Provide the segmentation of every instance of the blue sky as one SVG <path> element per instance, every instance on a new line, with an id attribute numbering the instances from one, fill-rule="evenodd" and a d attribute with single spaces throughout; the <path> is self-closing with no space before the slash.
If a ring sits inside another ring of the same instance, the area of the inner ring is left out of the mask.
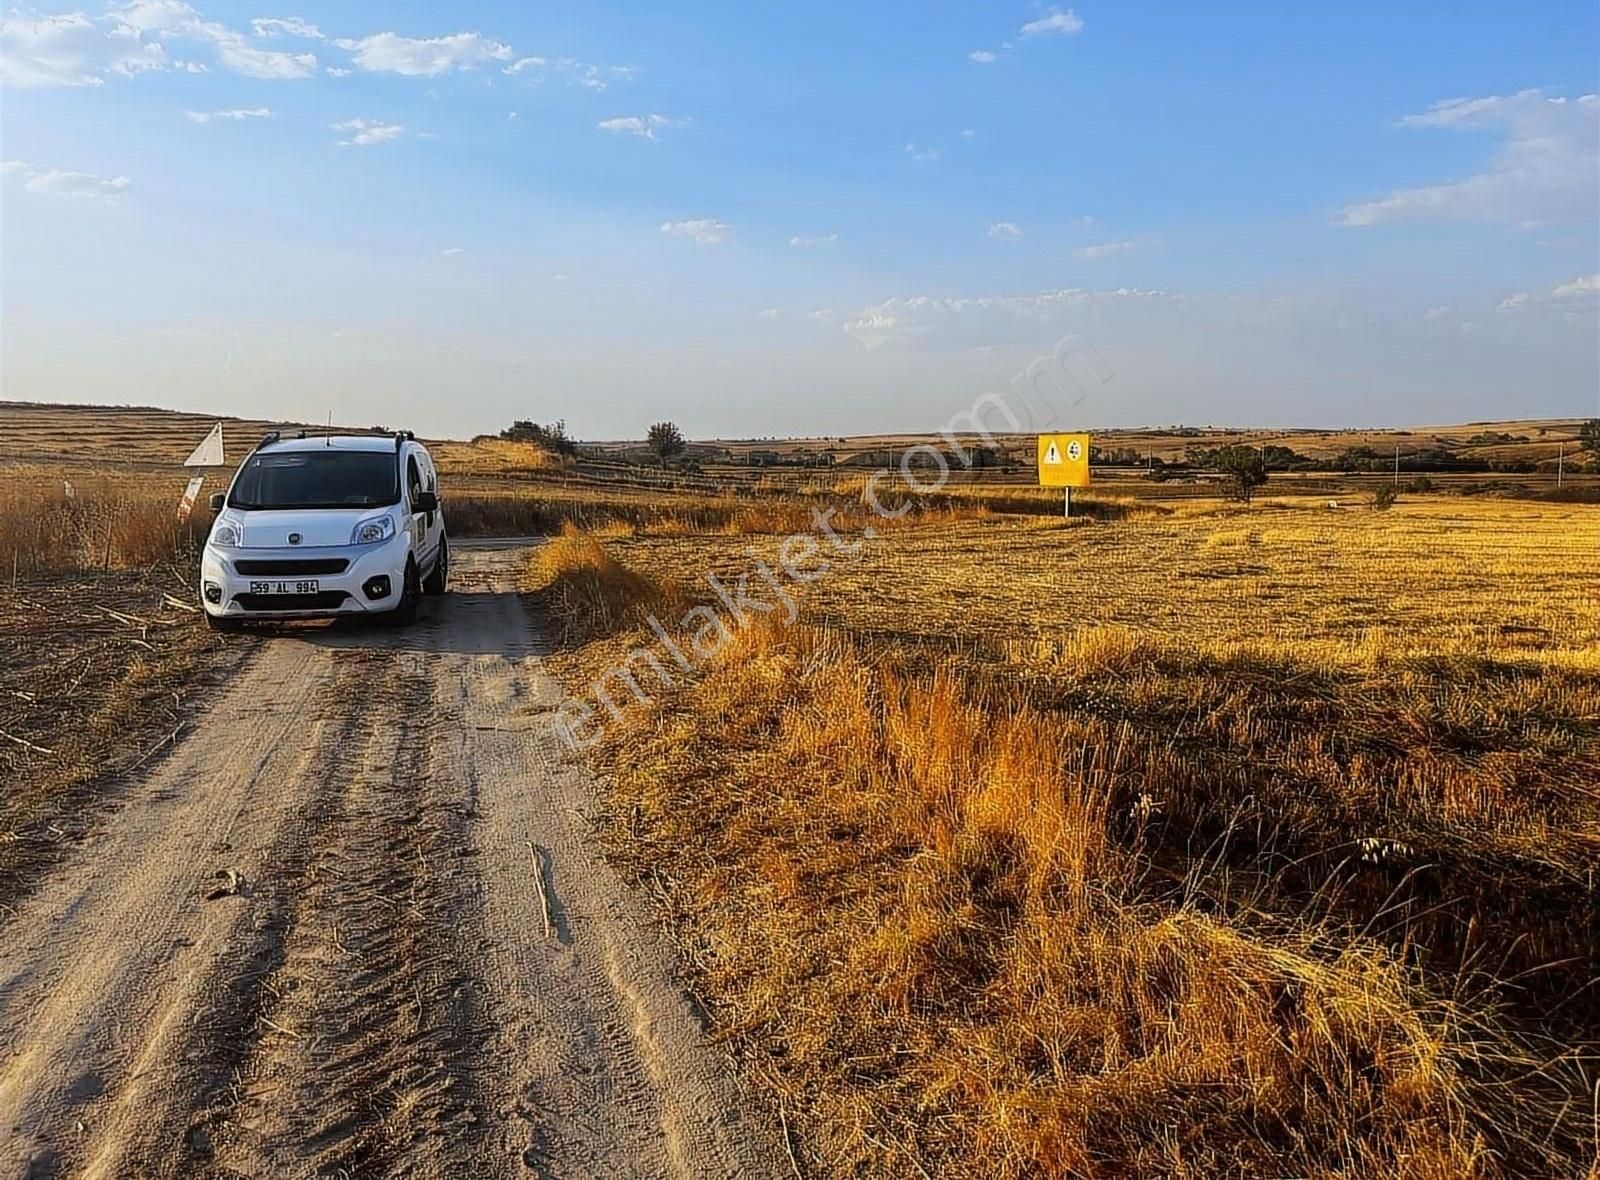
<path id="1" fill-rule="evenodd" d="M 0 373 L 6 398 L 151 403 L 206 410 L 396 424 L 452 435 L 496 428 L 512 417 L 564 418 L 583 437 L 626 437 L 667 416 L 698 437 L 931 429 L 1073 333 L 1091 342 L 1115 375 L 1079 408 L 1083 426 L 1183 423 L 1403 424 L 1600 411 L 1597 257 L 1600 21 L 1593 4 L 1275 4 L 679 5 L 669 14 L 620 5 L 146 3 L 6 9 L 0 57 Z"/>

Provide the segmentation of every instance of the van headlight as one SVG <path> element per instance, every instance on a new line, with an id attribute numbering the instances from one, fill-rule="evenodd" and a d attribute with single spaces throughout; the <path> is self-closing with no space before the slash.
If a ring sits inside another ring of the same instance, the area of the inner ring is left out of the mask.
<path id="1" fill-rule="evenodd" d="M 367 545 L 379 543 L 389 539 L 395 535 L 394 519 L 390 516 L 386 515 L 361 521 L 356 525 L 350 543 L 357 545 Z"/>
<path id="2" fill-rule="evenodd" d="M 241 543 L 241 529 L 238 524 L 219 520 L 214 526 L 210 538 L 213 545 L 223 548 L 239 548 Z"/>

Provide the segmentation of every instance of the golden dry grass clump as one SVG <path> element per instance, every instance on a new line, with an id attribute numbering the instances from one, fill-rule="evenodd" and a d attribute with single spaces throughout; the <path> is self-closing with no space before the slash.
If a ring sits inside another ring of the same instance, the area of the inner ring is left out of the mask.
<path id="1" fill-rule="evenodd" d="M 643 626 L 649 614 L 666 612 L 682 595 L 675 587 L 645 578 L 612 559 L 598 541 L 568 522 L 558 536 L 534 552 L 533 574 L 552 616 L 560 622 L 560 640 L 569 643 L 610 635 L 629 627 Z"/>
<path id="2" fill-rule="evenodd" d="M 145 568 L 166 559 L 204 533 L 208 518 L 202 504 L 192 522 L 180 523 L 177 518 L 178 501 L 185 481 L 181 476 L 167 483 L 150 480 L 73 472 L 66 476 L 45 468 L 9 467 L 0 483 L 0 566 L 8 578 L 14 568 L 20 573 L 108 568 L 113 569 Z"/>
<path id="3" fill-rule="evenodd" d="M 747 1064 L 781 1102 L 807 1166 L 819 1175 L 1465 1176 L 1581 1174 L 1591 1158 L 1600 907 L 1593 867 L 1600 855 L 1600 622 L 1592 614 L 1594 512 L 1503 504 L 1332 516 L 1273 505 L 1089 523 L 1061 533 L 999 523 L 904 531 L 804 589 L 807 623 L 742 629 L 697 678 L 634 708 L 601 748 L 615 784 L 614 846 L 668 900 L 698 987 Z M 671 574 L 676 601 L 699 570 L 738 571 L 747 542 L 645 536 L 585 550 L 611 584 Z M 557 658 L 579 685 L 649 636 L 611 630 Z"/>

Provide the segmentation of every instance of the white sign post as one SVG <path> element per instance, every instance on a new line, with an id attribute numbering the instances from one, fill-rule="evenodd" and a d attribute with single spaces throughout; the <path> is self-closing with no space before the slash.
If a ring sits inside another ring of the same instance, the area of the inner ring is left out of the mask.
<path id="1" fill-rule="evenodd" d="M 188 520 L 205 479 L 204 475 L 197 475 L 191 479 L 187 485 L 179 504 L 177 516 L 180 524 Z"/>

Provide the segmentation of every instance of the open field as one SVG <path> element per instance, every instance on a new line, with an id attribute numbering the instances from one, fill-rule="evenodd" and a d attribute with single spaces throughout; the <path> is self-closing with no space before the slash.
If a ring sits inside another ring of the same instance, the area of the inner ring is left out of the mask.
<path id="1" fill-rule="evenodd" d="M 597 749 L 613 781 L 612 846 L 669 903 L 701 993 L 804 1138 L 806 1163 L 820 1175 L 965 1174 L 982 1158 L 986 1175 L 1580 1175 L 1594 1154 L 1592 1101 L 1600 1039 L 1600 623 L 1596 509 L 1424 498 L 1392 509 L 1196 505 L 1100 523 L 974 521 L 873 541 L 806 585 L 784 582 L 801 615 L 791 628 L 769 584 L 753 593 L 777 608 L 684 674 L 642 622 L 709 601 L 706 573 L 731 587 L 760 560 L 778 570 L 777 541 L 699 537 L 570 538 L 540 553 L 529 576 L 566 643 L 553 664 L 579 693 L 599 680 L 628 702 L 614 669 L 627 666 L 649 703 L 631 703 Z M 672 684 L 635 653 L 653 649 Z"/>
<path id="2" fill-rule="evenodd" d="M 1 1160 L 70 1173 L 91 1157 L 135 1174 L 220 1176 L 275 1171 L 527 1171 L 541 1175 L 1055 1176 L 1582 1176 L 1594 1165 L 1600 1023 L 1600 507 L 1437 491 L 1372 508 L 1373 476 L 1275 475 L 1251 506 L 1112 472 L 1062 520 L 1056 491 L 958 480 L 888 519 L 867 507 L 864 471 L 662 473 L 614 461 L 573 464 L 501 439 L 436 445 L 455 536 L 555 535 L 549 545 L 461 552 L 457 584 L 412 633 L 313 625 L 215 639 L 182 606 L 207 514 L 175 522 L 182 459 L 213 419 L 149 412 L 149 429 L 84 410 L 81 451 L 60 408 L 29 436 L 0 432 L 0 659 L 0 1126 L 17 1127 Z M 591 700 L 599 682 L 623 708 L 581 755 L 557 740 L 560 699 Z M 756 602 L 744 627 L 706 576 Z M 795 535 L 809 537 L 807 580 L 785 576 Z M 648 622 L 695 656 L 686 672 Z"/>

